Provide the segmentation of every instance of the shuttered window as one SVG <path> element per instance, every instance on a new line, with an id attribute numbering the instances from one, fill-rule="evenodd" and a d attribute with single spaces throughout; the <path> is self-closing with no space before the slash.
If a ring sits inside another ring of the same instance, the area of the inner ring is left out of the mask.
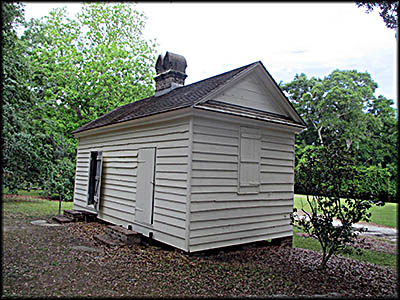
<path id="1" fill-rule="evenodd" d="M 261 137 L 257 129 L 245 127 L 241 127 L 240 130 L 239 169 L 238 192 L 243 194 L 249 193 L 253 194 L 255 193 L 259 193 L 260 187 L 260 163 L 261 141 Z"/>
<path id="2" fill-rule="evenodd" d="M 99 207 L 100 194 L 101 186 L 102 162 L 102 151 L 92 151 L 90 154 L 89 176 L 88 193 L 88 197 L 87 204 L 92 205 L 97 211 Z"/>

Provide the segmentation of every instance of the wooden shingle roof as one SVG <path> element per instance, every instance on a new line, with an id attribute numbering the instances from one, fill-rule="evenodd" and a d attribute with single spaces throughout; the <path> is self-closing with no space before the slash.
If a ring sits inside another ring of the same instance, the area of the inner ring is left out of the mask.
<path id="1" fill-rule="evenodd" d="M 208 94 L 231 80 L 236 76 L 258 62 L 256 62 L 224 73 L 195 83 L 177 88 L 168 93 L 156 97 L 154 96 L 142 99 L 116 108 L 110 112 L 86 124 L 72 132 L 73 134 L 100 127 L 127 121 L 160 113 L 192 106 L 201 101 Z"/>
<path id="2" fill-rule="evenodd" d="M 176 88 L 165 94 L 158 96 L 153 96 L 124 105 L 116 108 L 110 112 L 86 124 L 72 132 L 74 134 L 88 130 L 114 124 L 120 123 L 165 112 L 199 105 L 200 109 L 213 109 L 217 111 L 216 104 L 218 104 L 220 112 L 231 114 L 238 114 L 238 107 L 234 108 L 225 105 L 222 108 L 221 103 L 211 103 L 208 105 L 201 104 L 202 100 L 213 92 L 224 86 L 257 64 L 263 64 L 260 62 L 256 62 L 200 81 L 188 85 Z M 285 123 L 290 126 L 297 125 L 304 127 L 305 122 L 298 123 L 281 116 L 273 116 L 273 114 L 264 113 L 261 117 L 260 112 L 252 112 L 248 109 L 242 107 L 241 116 L 247 115 L 247 117 L 251 117 L 268 121 L 274 121 L 278 123 Z M 285 97 L 287 101 L 291 105 L 290 101 Z"/>

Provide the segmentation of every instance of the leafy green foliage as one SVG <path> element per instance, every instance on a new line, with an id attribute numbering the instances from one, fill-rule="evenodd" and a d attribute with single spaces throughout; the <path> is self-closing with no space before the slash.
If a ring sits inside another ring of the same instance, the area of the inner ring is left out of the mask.
<path id="1" fill-rule="evenodd" d="M 331 256 L 340 253 L 351 253 L 352 248 L 348 247 L 355 241 L 356 234 L 352 229 L 352 224 L 362 221 L 368 221 L 371 215 L 369 211 L 373 203 L 377 203 L 377 198 L 364 199 L 360 198 L 365 192 L 365 187 L 359 184 L 361 175 L 356 167 L 355 154 L 344 145 L 338 145 L 333 143 L 325 147 L 321 146 L 309 148 L 300 161 L 295 173 L 297 182 L 307 194 L 307 202 L 310 210 L 301 209 L 306 218 L 291 216 L 293 224 L 301 228 L 307 233 L 315 237 L 320 243 L 322 250 L 321 268 L 325 268 L 327 262 Z M 348 195 L 346 199 L 340 201 L 343 194 Z M 340 222 L 339 226 L 334 224 L 335 220 Z"/>
<path id="2" fill-rule="evenodd" d="M 365 174 L 359 182 L 366 191 L 365 197 L 375 197 L 377 193 L 381 199 L 387 201 L 395 201 L 397 194 L 396 190 L 397 182 L 397 165 L 398 149 L 396 111 L 392 106 L 394 101 L 381 96 L 377 97 L 374 94 L 378 86 L 367 72 L 362 73 L 355 71 L 344 71 L 336 70 L 323 79 L 315 78 L 308 79 L 305 74 L 296 75 L 292 82 L 281 84 L 281 87 L 293 104 L 308 126 L 297 138 L 296 151 L 296 166 L 301 161 L 301 157 L 309 150 L 319 146 L 326 146 L 335 143 L 346 145 L 348 149 L 352 146 L 358 150 L 356 155 L 358 171 Z M 296 182 L 295 189 L 297 193 L 304 193 Z M 377 182 L 372 182 L 375 175 Z"/>
<path id="3" fill-rule="evenodd" d="M 3 166 L 6 187 L 13 191 L 35 187 L 41 189 L 45 195 L 60 194 L 64 200 L 72 200 L 73 192 L 74 169 L 76 157 L 76 141 L 71 132 L 89 121 L 93 120 L 119 106 L 152 95 L 154 91 L 153 82 L 153 68 L 155 60 L 155 44 L 143 38 L 143 31 L 145 24 L 145 16 L 134 9 L 131 3 L 92 3 L 84 4 L 76 20 L 68 19 L 66 8 L 53 10 L 49 15 L 39 19 L 33 19 L 26 25 L 26 29 L 21 38 L 16 35 L 16 27 L 24 24 L 23 6 L 16 3 L 3 3 L 4 20 L 3 33 L 7 41 L 4 53 L 5 103 L 3 114 L 5 119 L 5 136 Z"/>
<path id="4" fill-rule="evenodd" d="M 9 189 L 14 191 L 18 188 L 29 189 L 33 185 L 40 181 L 41 166 L 45 164 L 43 160 L 47 157 L 46 149 L 36 147 L 41 144 L 45 138 L 39 134 L 35 134 L 35 130 L 29 113 L 34 105 L 35 100 L 34 95 L 31 91 L 27 80 L 31 75 L 29 63 L 23 54 L 26 46 L 18 37 L 16 32 L 17 28 L 24 25 L 24 6 L 19 3 L 2 2 L 2 32 L 3 36 L 2 75 L 2 100 L 3 98 L 2 109 L 3 124 L 2 131 L 2 148 L 3 182 Z"/>
<path id="5" fill-rule="evenodd" d="M 378 85 L 373 81 L 368 73 L 360 73 L 356 71 L 344 71 L 336 70 L 323 79 L 315 78 L 307 79 L 306 74 L 296 75 L 293 81 L 282 85 L 280 85 L 305 121 L 308 127 L 300 136 L 300 140 L 305 144 L 310 145 L 315 144 L 326 145 L 334 141 L 341 140 L 349 145 L 359 142 L 359 138 L 362 132 L 366 130 L 366 115 L 363 110 L 365 110 L 373 103 L 374 99 L 373 94 Z"/>
<path id="6" fill-rule="evenodd" d="M 354 3 L 359 7 L 363 7 L 365 8 L 367 13 L 369 13 L 375 9 L 376 8 L 380 10 L 379 14 L 382 18 L 385 23 L 386 27 L 397 30 L 398 26 L 398 1 L 358 1 Z"/>
<path id="7" fill-rule="evenodd" d="M 39 100 L 44 106 L 45 112 L 50 118 L 58 120 L 56 125 L 65 138 L 71 138 L 70 132 L 91 120 L 95 119 L 118 106 L 149 96 L 154 92 L 153 83 L 153 66 L 155 61 L 154 48 L 149 42 L 143 39 L 142 34 L 144 27 L 144 17 L 129 4 L 114 3 L 114 4 L 93 3 L 84 5 L 76 21 L 66 17 L 67 9 L 57 9 L 52 11 L 49 16 L 30 22 L 23 38 L 29 42 L 28 54 L 31 60 L 31 65 L 34 70 L 34 79 L 32 83 L 39 93 Z"/>

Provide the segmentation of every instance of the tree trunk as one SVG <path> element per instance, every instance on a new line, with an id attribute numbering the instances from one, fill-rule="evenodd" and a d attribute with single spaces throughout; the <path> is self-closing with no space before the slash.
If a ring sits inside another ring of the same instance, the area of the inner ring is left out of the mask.
<path id="1" fill-rule="evenodd" d="M 319 127 L 321 128 L 318 128 L 318 134 L 320 141 L 321 145 L 324 146 L 324 144 L 322 136 L 322 131 L 323 127 Z"/>

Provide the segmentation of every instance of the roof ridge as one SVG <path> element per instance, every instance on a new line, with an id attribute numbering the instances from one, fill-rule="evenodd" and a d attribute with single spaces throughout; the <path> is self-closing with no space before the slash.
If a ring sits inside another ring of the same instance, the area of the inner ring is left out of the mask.
<path id="1" fill-rule="evenodd" d="M 217 86 L 211 90 L 205 95 L 200 99 L 193 104 L 194 105 L 196 105 L 202 102 L 205 97 L 211 93 L 217 90 L 236 79 L 236 77 L 243 73 L 246 70 L 250 69 L 250 66 L 256 65 L 259 61 L 252 63 L 235 69 L 221 74 L 219 75 L 228 75 L 226 74 L 231 73 L 238 72 L 235 74 L 230 78 L 229 78 L 224 82 L 220 85 Z M 211 77 L 207 79 L 214 78 L 212 77 Z M 213 76 L 215 77 L 219 76 L 218 74 L 217 76 Z"/>
<path id="2" fill-rule="evenodd" d="M 203 82 L 208 80 L 215 79 L 217 77 L 223 76 L 229 74 L 227 73 L 232 73 L 239 70 L 239 69 L 243 69 L 242 72 L 245 68 L 246 69 L 252 65 L 257 63 L 261 61 L 257 61 L 241 67 L 236 68 L 232 70 L 227 71 L 223 73 L 218 74 L 204 79 L 198 81 L 185 86 L 182 86 L 178 88 L 188 87 L 195 84 Z M 233 75 L 236 76 L 237 74 Z"/>
<path id="3" fill-rule="evenodd" d="M 74 134 L 83 131 L 109 125 L 134 119 L 171 110 L 195 105 L 201 101 L 211 93 L 226 85 L 244 71 L 261 62 L 257 61 L 220 74 L 215 75 L 193 83 L 176 88 L 167 93 L 157 96 L 152 96 L 141 99 L 116 107 L 111 111 L 85 124 L 72 132 Z M 148 105 L 143 102 L 149 102 Z"/>

